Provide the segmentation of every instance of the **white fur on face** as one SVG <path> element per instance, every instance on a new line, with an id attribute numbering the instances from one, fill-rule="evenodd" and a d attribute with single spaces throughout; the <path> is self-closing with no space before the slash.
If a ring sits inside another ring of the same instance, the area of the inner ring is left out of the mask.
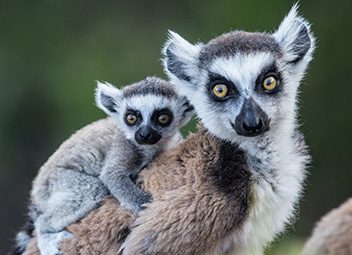
<path id="1" fill-rule="evenodd" d="M 171 137 L 177 132 L 180 127 L 181 122 L 183 118 L 183 110 L 176 99 L 176 98 L 169 99 L 165 97 L 154 95 L 144 95 L 134 96 L 130 98 L 124 99 L 119 106 L 119 113 L 117 116 L 113 116 L 117 122 L 119 127 L 124 133 L 128 140 L 134 140 L 134 136 L 137 128 L 143 125 L 150 125 L 152 115 L 156 110 L 160 110 L 166 108 L 170 110 L 173 114 L 173 120 L 170 126 L 162 128 L 163 132 L 163 136 L 162 140 L 165 141 L 165 139 Z M 124 120 L 125 118 L 125 113 L 127 109 L 139 111 L 143 119 L 141 124 L 137 127 L 127 125 Z"/>
<path id="2" fill-rule="evenodd" d="M 275 134 L 278 128 L 289 125 L 291 126 L 290 131 L 294 128 L 292 124 L 295 121 L 297 90 L 303 73 L 293 73 L 286 68 L 285 62 L 280 58 L 268 52 L 259 52 L 249 54 L 238 54 L 232 57 L 227 58 L 221 57 L 214 60 L 207 71 L 220 75 L 233 83 L 238 91 L 236 100 L 230 99 L 231 103 L 222 102 L 217 104 L 224 104 L 225 109 L 218 108 L 214 106 L 212 100 L 209 96 L 209 91 L 207 87 L 208 78 L 207 72 L 199 73 L 198 80 L 201 82 L 195 87 L 189 84 L 189 82 L 174 78 L 173 82 L 178 86 L 179 92 L 188 97 L 194 106 L 199 117 L 204 125 L 210 132 L 219 138 L 233 142 L 241 143 L 247 140 L 250 142 L 256 138 L 239 136 L 232 127 L 230 122 L 234 122 L 240 111 L 245 98 L 251 98 L 258 104 L 271 120 L 271 126 Z M 260 93 L 256 89 L 257 86 L 256 81 L 263 69 L 272 64 L 276 64 L 277 68 L 281 75 L 281 91 L 274 97 Z"/>
<path id="3" fill-rule="evenodd" d="M 125 122 L 125 113 L 127 109 L 136 110 L 134 111 L 139 111 L 142 116 L 143 120 L 140 125 L 144 125 L 149 124 L 152 114 L 155 110 L 165 108 L 171 106 L 171 101 L 166 98 L 155 96 L 157 95 L 142 95 L 138 96 L 134 96 L 130 98 L 123 100 L 119 106 L 119 114 L 115 118 L 117 122 L 119 127 L 123 132 L 125 134 L 126 138 L 130 140 L 134 140 L 134 136 L 136 131 L 137 130 L 135 126 L 128 126 Z"/>
<path id="4" fill-rule="evenodd" d="M 151 116 L 154 111 L 158 109 L 169 108 L 172 106 L 172 101 L 165 97 L 158 96 L 154 95 L 141 95 L 139 96 L 134 96 L 125 100 L 124 101 L 121 108 L 124 109 L 130 109 L 137 110 L 142 114 L 143 118 L 148 119 L 150 119 Z M 175 109 L 171 109 L 169 110 L 173 110 Z"/>
<path id="5" fill-rule="evenodd" d="M 219 58 L 213 61 L 213 62 L 208 70 L 212 72 L 220 75 L 233 82 L 240 93 L 242 97 L 248 98 L 254 96 L 254 91 L 255 83 L 256 79 L 261 72 L 265 66 L 273 63 L 273 55 L 269 53 L 265 52 L 257 52 L 259 53 L 243 54 L 239 54 L 229 58 Z"/>
<path id="6" fill-rule="evenodd" d="M 286 108 L 293 108 L 293 99 L 291 104 L 287 98 L 289 94 L 291 98 L 295 98 L 294 94 L 298 85 L 294 82 L 288 85 L 296 89 L 282 88 L 278 97 L 273 97 L 261 93 L 260 95 L 256 89 L 256 82 L 257 78 L 266 67 L 273 64 L 274 57 L 272 53 L 259 52 L 250 54 L 239 54 L 229 58 L 219 58 L 213 61 L 208 71 L 222 76 L 233 83 L 238 91 L 235 99 L 230 99 L 229 102 L 222 102 L 215 104 L 209 96 L 209 91 L 206 84 L 200 84 L 195 92 L 193 88 L 188 87 L 187 91 L 187 95 L 195 107 L 198 115 L 207 129 L 212 133 L 220 138 L 233 142 L 238 142 L 244 139 L 253 140 L 253 138 L 239 137 L 229 122 L 233 123 L 240 112 L 243 103 L 246 98 L 252 98 L 275 123 L 275 119 L 281 119 L 280 113 L 287 113 Z M 286 102 L 281 105 L 282 101 Z M 207 81 L 207 78 L 202 79 Z M 286 87 L 284 84 L 281 85 Z M 221 104 L 224 108 L 223 110 Z"/>

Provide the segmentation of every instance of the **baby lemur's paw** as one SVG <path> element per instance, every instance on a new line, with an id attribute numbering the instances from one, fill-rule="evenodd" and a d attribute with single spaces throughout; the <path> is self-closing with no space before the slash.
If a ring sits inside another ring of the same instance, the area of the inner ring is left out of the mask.
<path id="1" fill-rule="evenodd" d="M 121 202 L 122 206 L 123 206 L 131 211 L 135 214 L 144 209 L 145 209 L 145 206 L 143 206 L 147 203 L 149 203 L 152 201 L 152 197 L 151 195 L 147 193 L 144 193 L 139 195 L 133 200 L 132 200 Z"/>
<path id="2" fill-rule="evenodd" d="M 145 195 L 140 197 L 139 201 L 136 203 L 139 203 L 140 210 L 141 210 L 145 209 L 145 206 L 144 205 L 148 203 L 151 203 L 152 201 L 152 195 L 148 193 L 145 193 Z"/>

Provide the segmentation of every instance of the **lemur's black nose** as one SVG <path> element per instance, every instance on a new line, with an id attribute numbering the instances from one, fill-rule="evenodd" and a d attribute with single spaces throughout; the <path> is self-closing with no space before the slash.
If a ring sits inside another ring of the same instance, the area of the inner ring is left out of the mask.
<path id="1" fill-rule="evenodd" d="M 152 134 L 150 129 L 142 129 L 141 132 L 138 132 L 138 136 L 142 139 L 148 139 L 150 138 Z"/>
<path id="2" fill-rule="evenodd" d="M 260 118 L 258 121 L 247 123 L 245 120 L 242 124 L 244 130 L 250 134 L 252 134 L 259 133 L 263 128 L 264 127 L 263 122 Z"/>
<path id="3" fill-rule="evenodd" d="M 232 124 L 233 127 L 238 134 L 244 136 L 256 136 L 260 135 L 269 130 L 269 121 L 268 117 L 265 113 L 255 101 L 251 98 L 245 100 L 242 106 L 240 114 L 236 117 L 235 124 Z"/>
<path id="4" fill-rule="evenodd" d="M 151 127 L 149 126 L 145 126 L 138 129 L 135 134 L 135 139 L 137 143 L 142 144 L 146 144 L 151 145 L 155 144 L 161 139 L 161 135 L 155 130 Z"/>

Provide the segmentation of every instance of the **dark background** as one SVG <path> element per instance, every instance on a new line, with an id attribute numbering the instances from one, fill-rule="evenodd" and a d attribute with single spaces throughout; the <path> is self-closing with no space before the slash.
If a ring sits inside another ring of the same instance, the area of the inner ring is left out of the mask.
<path id="1" fill-rule="evenodd" d="M 292 1 L 273 0 L 261 1 L 207 1 L 203 0 L 183 1 L 158 0 L 154 1 L 63 1 L 51 0 L 11 1 L 0 1 L 0 203 L 2 208 L 0 212 L 0 254 L 5 253 L 17 229 L 23 224 L 31 183 L 38 169 L 63 141 L 74 131 L 105 115 L 94 106 L 93 95 L 95 80 L 105 80 L 119 86 L 143 79 L 146 75 L 156 75 L 164 77 L 160 60 L 160 49 L 166 37 L 167 29 L 175 30 L 192 42 L 205 41 L 226 31 L 241 29 L 252 31 L 273 31 L 293 4 Z M 351 105 L 352 80 L 351 69 L 351 46 L 352 2 L 348 0 L 322 0 L 318 1 L 302 1 L 300 8 L 306 18 L 313 23 L 313 29 L 318 39 L 318 47 L 308 75 L 302 85 L 301 123 L 314 159 L 310 172 L 298 219 L 286 236 L 286 241 L 304 240 L 310 232 L 315 221 L 326 212 L 346 200 L 352 194 L 351 141 L 352 122 Z"/>

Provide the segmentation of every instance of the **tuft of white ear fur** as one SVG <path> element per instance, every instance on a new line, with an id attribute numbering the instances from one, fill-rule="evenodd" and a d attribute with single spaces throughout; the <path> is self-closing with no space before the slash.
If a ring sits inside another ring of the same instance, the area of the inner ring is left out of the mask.
<path id="1" fill-rule="evenodd" d="M 111 84 L 106 82 L 101 82 L 97 81 L 97 85 L 96 89 L 95 94 L 96 105 L 106 113 L 111 116 L 112 115 L 117 113 L 117 109 L 121 100 L 122 92 Z"/>
<path id="2" fill-rule="evenodd" d="M 174 32 L 169 30 L 168 40 L 166 42 L 162 51 L 164 56 L 163 62 L 164 64 L 164 69 L 171 79 L 176 78 L 181 79 L 186 81 L 190 81 L 194 75 L 197 75 L 197 65 L 198 57 L 202 44 L 192 44 L 183 38 L 178 34 Z"/>
<path id="3" fill-rule="evenodd" d="M 185 96 L 179 96 L 177 100 L 177 108 L 180 110 L 176 113 L 180 115 L 179 117 L 179 121 L 178 128 L 180 128 L 182 127 L 190 121 L 195 112 L 194 109 L 193 105 L 191 105 L 187 97 Z"/>
<path id="4" fill-rule="evenodd" d="M 277 31 L 273 35 L 281 47 L 283 51 L 285 60 L 287 63 L 294 64 L 301 62 L 304 59 L 307 64 L 312 59 L 312 55 L 315 48 L 315 39 L 311 31 L 311 26 L 309 22 L 299 15 L 298 10 L 299 6 L 296 2 L 281 23 Z"/>

